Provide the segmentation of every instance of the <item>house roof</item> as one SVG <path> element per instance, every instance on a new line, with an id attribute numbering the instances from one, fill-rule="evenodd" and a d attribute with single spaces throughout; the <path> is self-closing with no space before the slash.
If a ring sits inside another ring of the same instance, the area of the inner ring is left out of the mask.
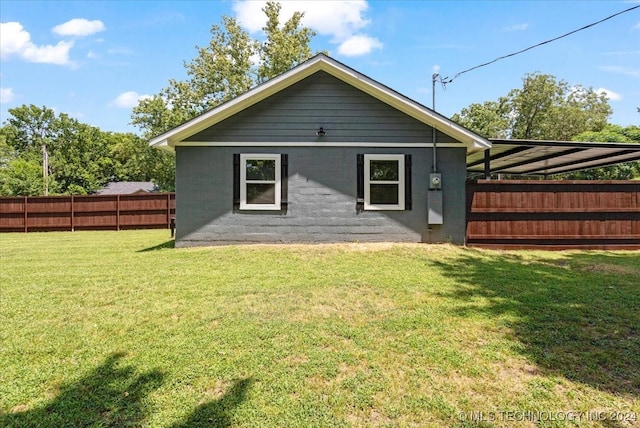
<path id="1" fill-rule="evenodd" d="M 491 139 L 492 145 L 491 149 L 484 153 L 471 153 L 467 155 L 467 167 L 468 175 L 473 176 L 484 175 L 486 171 L 492 174 L 498 173 L 520 175 L 535 175 L 542 176 L 565 173 L 640 160 L 640 144 L 619 143 L 583 142 L 551 141 L 509 140 Z"/>
<path id="2" fill-rule="evenodd" d="M 277 93 L 319 71 L 323 71 L 366 93 L 427 125 L 431 126 L 461 142 L 466 146 L 468 152 L 481 151 L 491 147 L 491 142 L 483 137 L 459 125 L 442 115 L 337 61 L 323 54 L 318 54 L 303 63 L 231 100 L 220 105 L 150 140 L 150 145 L 172 151 L 177 143 L 182 141 Z"/>
<path id="3" fill-rule="evenodd" d="M 129 194 L 139 193 L 144 192 L 153 192 L 157 190 L 157 186 L 152 182 L 110 182 L 103 188 L 97 191 L 97 194 L 102 195 Z"/>

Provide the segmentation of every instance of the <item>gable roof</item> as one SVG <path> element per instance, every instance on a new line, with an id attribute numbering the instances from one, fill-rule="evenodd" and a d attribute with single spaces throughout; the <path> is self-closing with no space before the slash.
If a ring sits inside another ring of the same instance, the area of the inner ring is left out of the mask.
<path id="1" fill-rule="evenodd" d="M 324 71 L 350 85 L 431 127 L 450 136 L 464 144 L 469 152 L 487 149 L 491 147 L 491 141 L 459 125 L 442 115 L 337 61 L 323 54 L 318 54 L 303 63 L 284 73 L 261 84 L 239 96 L 212 109 L 150 140 L 150 145 L 167 150 L 173 151 L 176 143 L 184 140 L 271 96 L 319 71 Z"/>

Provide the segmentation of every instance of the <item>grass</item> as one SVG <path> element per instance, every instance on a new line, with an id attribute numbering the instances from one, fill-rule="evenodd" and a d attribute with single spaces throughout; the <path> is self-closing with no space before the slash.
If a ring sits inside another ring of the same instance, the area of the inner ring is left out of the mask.
<path id="1" fill-rule="evenodd" d="M 640 252 L 506 252 L 475 250 L 445 245 L 338 244 L 334 245 L 238 246 L 174 250 L 167 231 L 0 234 L 0 426 L 142 426 L 165 427 L 234 426 L 462 426 L 628 427 L 640 423 Z"/>

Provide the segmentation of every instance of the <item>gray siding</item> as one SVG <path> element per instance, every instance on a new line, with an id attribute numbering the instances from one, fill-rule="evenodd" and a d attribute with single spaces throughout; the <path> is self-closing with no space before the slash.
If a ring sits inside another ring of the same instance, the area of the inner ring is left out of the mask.
<path id="1" fill-rule="evenodd" d="M 432 141 L 432 128 L 324 72 L 319 72 L 193 136 L 186 141 L 230 143 L 222 147 L 176 147 L 176 246 L 261 242 L 349 242 L 366 241 L 443 242 L 463 243 L 465 235 L 465 206 L 466 148 L 438 148 L 438 167 L 443 176 L 444 224 L 429 229 L 427 223 L 427 183 L 432 164 L 432 148 L 402 148 L 403 143 L 428 143 Z M 287 153 L 289 163 L 288 196 L 289 204 L 286 212 L 233 211 L 233 153 Z M 358 153 L 412 154 L 412 189 L 413 209 L 409 211 L 356 211 L 357 176 L 357 157 Z M 373 143 L 399 144 L 397 148 L 339 147 L 303 146 L 306 142 Z M 259 143 L 297 142 L 303 145 L 292 147 L 230 147 L 234 142 Z M 439 132 L 438 143 L 459 143 Z M 315 133 L 321 125 L 328 134 L 318 138 Z"/>
<path id="2" fill-rule="evenodd" d="M 276 141 L 283 142 L 297 142 L 308 141 L 337 142 L 430 143 L 432 139 L 432 128 L 324 72 L 319 72 L 191 137 L 185 141 L 204 141 L 227 142 L 231 141 L 254 142 Z M 439 132 L 437 138 L 439 143 L 457 143 L 449 136 Z M 321 125 L 328 133 L 320 139 L 315 133 Z"/>
<path id="3" fill-rule="evenodd" d="M 450 241 L 456 243 L 464 243 L 465 213 L 465 149 L 441 148 L 438 153 L 438 159 L 443 178 L 445 224 L 429 230 L 426 223 L 427 190 L 426 185 L 431 163 L 431 149 L 376 149 L 345 147 L 290 147 L 286 148 L 244 147 L 178 147 L 176 152 L 177 172 L 176 182 L 177 216 L 176 246 L 182 246 L 269 242 L 435 242 Z M 233 153 L 287 153 L 289 160 L 289 203 L 287 213 L 277 212 L 233 211 Z M 374 211 L 356 212 L 356 157 L 357 153 L 395 153 L 412 155 L 412 189 L 413 209 L 409 211 Z"/>

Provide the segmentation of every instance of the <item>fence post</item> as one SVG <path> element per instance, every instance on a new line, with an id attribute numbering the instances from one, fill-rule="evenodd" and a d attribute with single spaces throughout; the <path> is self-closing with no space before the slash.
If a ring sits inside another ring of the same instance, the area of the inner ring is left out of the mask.
<path id="1" fill-rule="evenodd" d="M 120 229 L 120 194 L 117 195 L 116 204 L 116 228 L 118 232 Z"/>
<path id="2" fill-rule="evenodd" d="M 74 231 L 74 215 L 75 217 L 74 208 L 74 195 L 71 195 L 70 210 L 70 225 L 71 231 Z"/>
<path id="3" fill-rule="evenodd" d="M 24 199 L 24 232 L 27 233 L 28 231 L 28 196 L 25 196 Z"/>

